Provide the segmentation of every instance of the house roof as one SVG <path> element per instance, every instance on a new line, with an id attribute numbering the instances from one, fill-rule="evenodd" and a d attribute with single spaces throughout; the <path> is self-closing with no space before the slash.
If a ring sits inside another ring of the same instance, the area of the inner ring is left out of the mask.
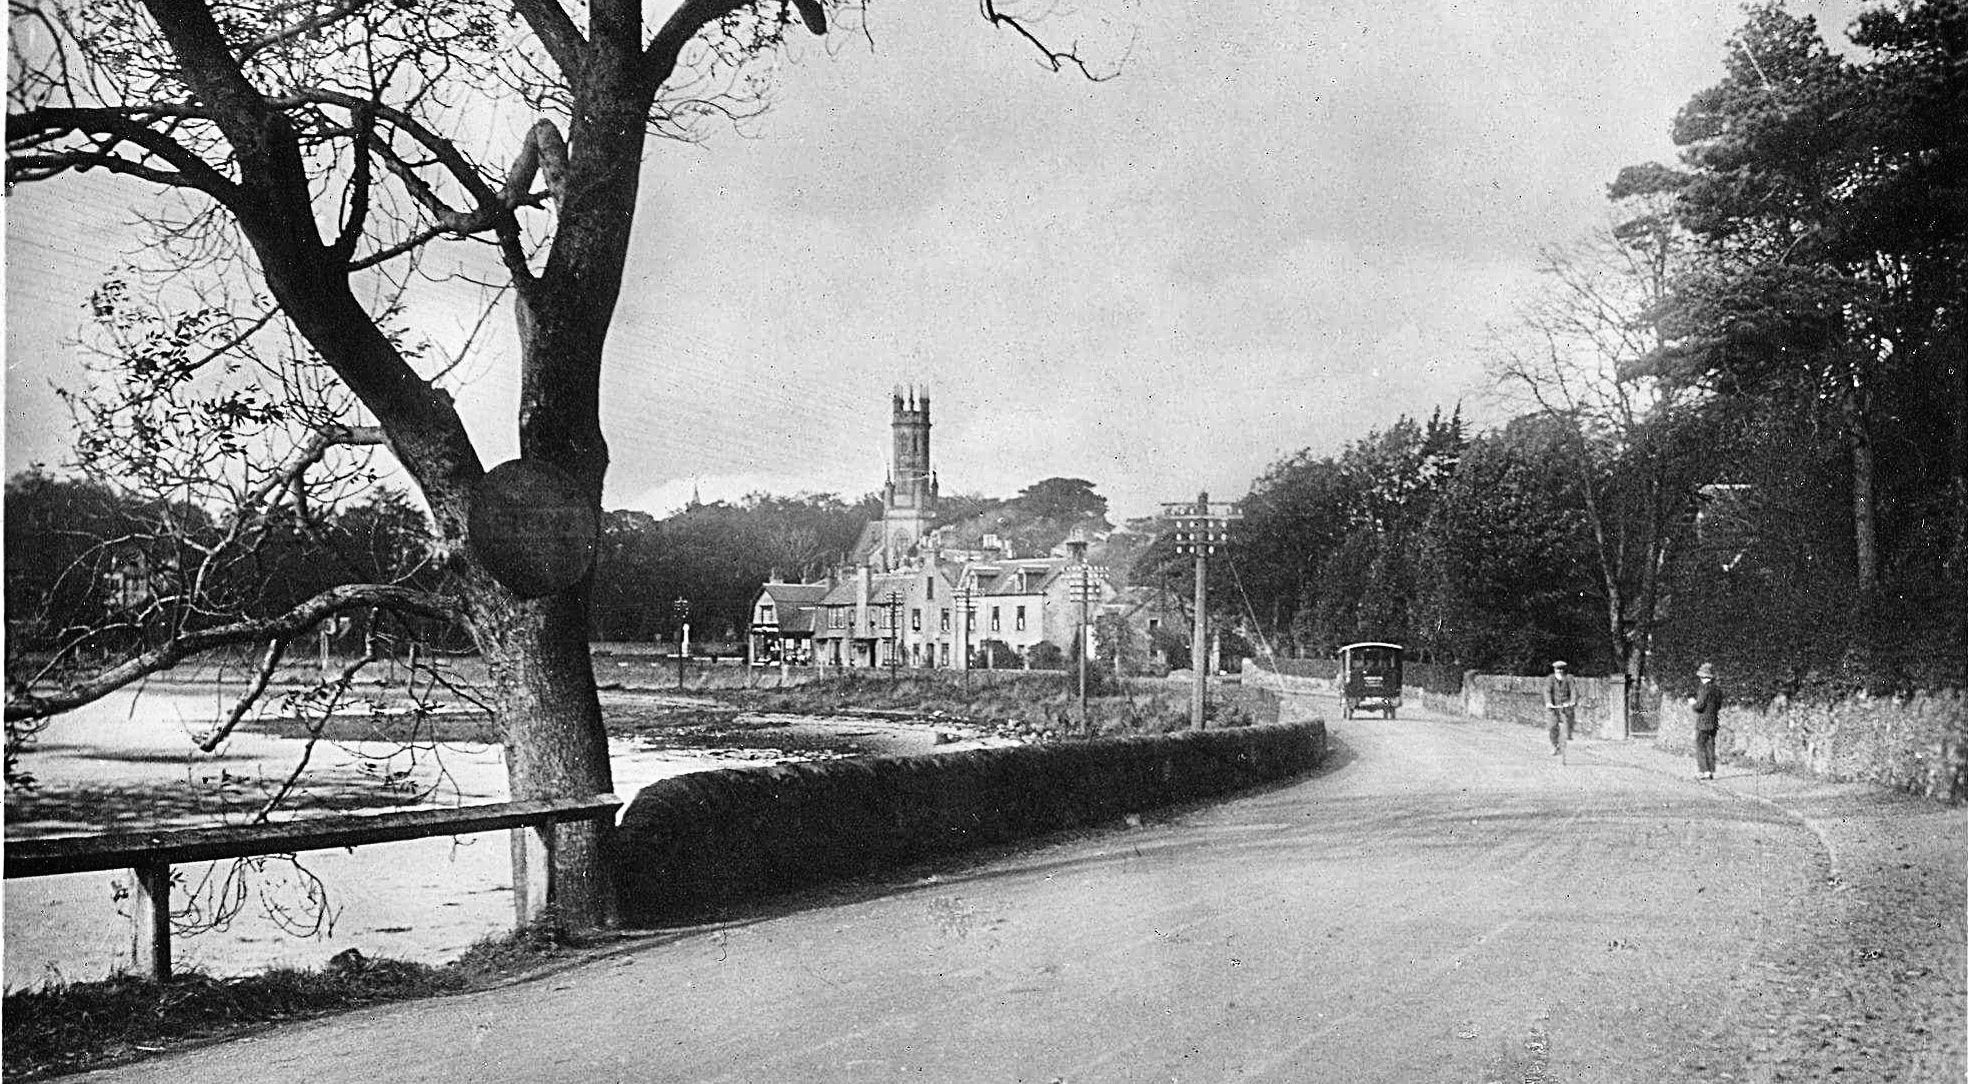
<path id="1" fill-rule="evenodd" d="M 791 583 L 769 582 L 762 586 L 762 593 L 773 600 L 774 604 L 782 607 L 790 605 L 811 605 L 819 602 L 831 589 L 828 583 Z"/>
<path id="2" fill-rule="evenodd" d="M 819 619 L 817 609 L 809 606 L 787 610 L 783 608 L 778 615 L 778 628 L 781 635 L 789 633 L 811 633 Z"/>

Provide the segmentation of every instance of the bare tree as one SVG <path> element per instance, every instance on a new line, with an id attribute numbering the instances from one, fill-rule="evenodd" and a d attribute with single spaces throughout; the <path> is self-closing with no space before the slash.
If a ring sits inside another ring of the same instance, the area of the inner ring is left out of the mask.
<path id="1" fill-rule="evenodd" d="M 1592 536 L 1604 613 L 1603 628 L 1610 654 L 1629 679 L 1630 706 L 1644 677 L 1661 608 L 1676 524 L 1690 511 L 1695 491 L 1687 475 L 1697 439 L 1687 424 L 1697 393 L 1658 379 L 1641 365 L 1661 344 L 1655 317 L 1676 267 L 1678 236 L 1665 214 L 1644 208 L 1637 216 L 1568 248 L 1549 248 L 1540 256 L 1545 285 L 1523 311 L 1517 326 L 1501 333 L 1489 367 L 1501 390 L 1522 406 L 1558 419 L 1570 435 L 1585 520 Z"/>
<path id="2" fill-rule="evenodd" d="M 467 534 L 485 467 L 432 363 L 389 332 L 394 296 L 415 277 L 417 256 L 438 240 L 480 241 L 494 252 L 516 311 L 520 393 L 517 425 L 521 457 L 558 473 L 597 510 L 610 453 L 599 423 L 600 362 L 620 290 L 649 135 L 693 137 L 710 121 L 760 109 L 765 88 L 747 66 L 797 34 L 861 19 L 859 5 L 811 0 L 675 0 L 660 21 L 648 21 L 642 0 L 425 4 L 316 0 L 262 5 L 231 0 L 107 0 L 73 5 L 16 0 L 8 120 L 8 184 L 45 181 L 92 168 L 140 180 L 182 197 L 157 244 L 187 271 L 229 261 L 265 289 L 268 305 L 366 415 L 365 432 L 323 425 L 315 434 L 325 446 L 374 432 L 427 502 L 453 589 L 439 594 L 385 583 L 338 586 L 269 619 L 185 623 L 101 673 L 54 688 L 9 683 L 9 721 L 61 712 L 202 650 L 249 643 L 276 647 L 326 616 L 370 606 L 451 618 L 467 626 L 488 668 L 492 709 L 507 741 L 511 791 L 516 798 L 607 792 L 613 785 L 586 637 L 592 578 L 528 599 L 495 581 Z M 564 920 L 585 926 L 605 921 L 608 884 L 594 834 L 555 849 Z M 1044 45 L 1024 20 L 984 0 L 983 18 L 1037 45 L 1045 65 L 1093 74 L 1074 52 Z M 304 440 L 290 472 L 297 479 L 320 464 Z M 517 103 L 531 118 L 504 125 L 497 106 Z"/>

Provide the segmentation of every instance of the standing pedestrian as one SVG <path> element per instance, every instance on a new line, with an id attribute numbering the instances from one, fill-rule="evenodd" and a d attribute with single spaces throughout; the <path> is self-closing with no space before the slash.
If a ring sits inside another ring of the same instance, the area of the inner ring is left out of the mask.
<path id="1" fill-rule="evenodd" d="M 1571 740 L 1575 723 L 1575 710 L 1577 703 L 1577 691 L 1575 683 L 1569 674 L 1567 663 L 1561 659 L 1552 663 L 1552 672 L 1547 682 L 1546 705 L 1550 715 L 1549 737 L 1552 747 L 1551 756 L 1562 755 L 1564 744 Z"/>
<path id="2" fill-rule="evenodd" d="M 1719 711 L 1723 703 L 1723 695 L 1715 680 L 1715 671 L 1710 663 L 1702 662 L 1696 672 L 1700 685 L 1696 695 L 1688 699 L 1695 718 L 1695 752 L 1698 770 L 1697 779 L 1713 779 L 1715 775 L 1715 745 L 1719 724 Z"/>

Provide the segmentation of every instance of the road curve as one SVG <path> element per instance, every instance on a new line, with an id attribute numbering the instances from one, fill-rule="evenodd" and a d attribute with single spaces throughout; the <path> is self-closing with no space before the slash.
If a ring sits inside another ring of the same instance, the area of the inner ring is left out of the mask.
<path id="1" fill-rule="evenodd" d="M 1775 1027 L 1755 1014 L 1780 977 L 1817 969 L 1811 1010 L 1830 998 L 1816 955 L 1835 916 L 1835 846 L 1819 823 L 1748 787 L 1694 781 L 1689 765 L 1638 748 L 1581 741 L 1562 764 L 1533 729 L 1414 713 L 1332 723 L 1333 759 L 1318 774 L 1256 794 L 968 863 L 883 892 L 862 887 L 764 918 L 664 937 L 533 983 L 305 1023 L 98 1073 L 111 1080 L 268 1080 L 857 1082 L 887 1079 L 999 1082 L 1190 1081 L 1503 1081 L 1810 1080 L 1809 1028 Z M 1894 1072 L 1841 1079 L 1916 1079 L 1942 1055 L 1898 1050 Z"/>

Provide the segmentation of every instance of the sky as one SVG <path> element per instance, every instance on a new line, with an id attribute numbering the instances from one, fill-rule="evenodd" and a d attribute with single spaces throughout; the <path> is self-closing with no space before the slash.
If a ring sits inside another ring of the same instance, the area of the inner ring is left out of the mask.
<path id="1" fill-rule="evenodd" d="M 933 400 L 933 453 L 943 492 L 1008 496 L 1049 475 L 1090 478 L 1119 519 L 1153 513 L 1164 500 L 1241 497 L 1270 463 L 1303 449 L 1327 455 L 1400 417 L 1456 408 L 1480 426 L 1503 420 L 1483 374 L 1485 347 L 1538 286 L 1538 248 L 1574 241 L 1610 220 L 1604 190 L 1622 165 L 1673 160 L 1669 123 L 1691 94 L 1721 78 L 1725 42 L 1743 18 L 1735 5 L 1684 0 L 1451 0 L 1137 4 L 1083 0 L 1034 27 L 1120 75 L 1100 84 L 1045 70 L 1027 43 L 983 23 L 970 3 L 870 4 L 867 35 L 801 38 L 775 69 L 772 109 L 696 144 L 655 141 L 648 156 L 625 289 L 607 350 L 603 423 L 613 456 L 604 504 L 667 515 L 691 496 L 734 500 L 750 492 L 866 494 L 884 482 L 892 388 L 926 386 Z M 6 470 L 68 461 L 73 425 L 50 389 L 82 381 L 74 347 L 90 289 L 134 242 L 129 191 L 89 176 L 19 187 L 6 198 Z M 517 383 L 510 318 L 498 317 L 453 384 L 486 464 L 514 456 Z M 475 320 L 481 291 L 455 280 L 422 291 L 410 312 L 417 329 L 452 342 Z M 1791 0 L 1838 42 L 1856 6 L 1848 0 Z"/>

